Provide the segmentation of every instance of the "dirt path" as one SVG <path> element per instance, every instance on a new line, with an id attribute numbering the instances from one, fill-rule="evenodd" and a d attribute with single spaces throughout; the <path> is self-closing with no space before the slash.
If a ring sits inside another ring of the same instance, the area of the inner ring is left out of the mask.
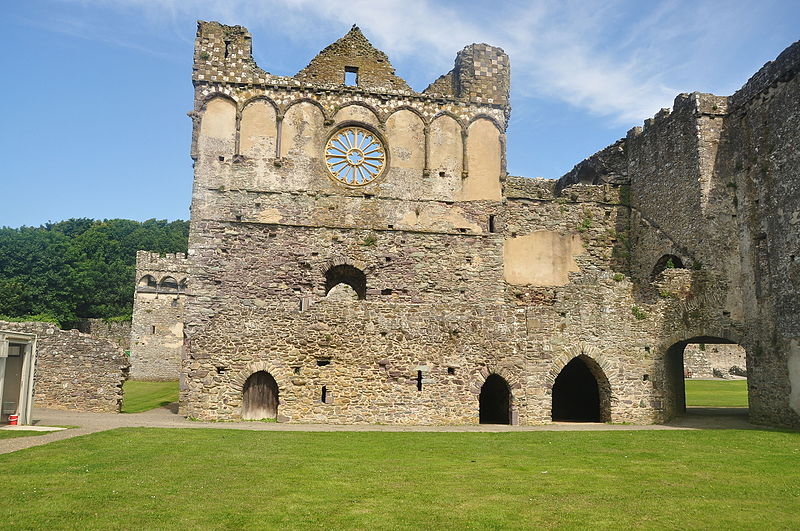
<path id="1" fill-rule="evenodd" d="M 33 409 L 34 424 L 44 426 L 79 426 L 74 428 L 36 436 L 5 439 L 0 439 L 0 454 L 7 453 L 60 440 L 121 427 L 138 427 L 236 429 L 260 431 L 371 431 L 394 432 L 511 432 L 534 431 L 604 431 L 714 429 L 763 429 L 748 423 L 747 410 L 742 408 L 689 408 L 689 414 L 664 425 L 623 425 L 599 423 L 557 423 L 533 426 L 482 425 L 448 426 L 369 425 L 297 424 L 254 422 L 201 422 L 188 420 L 176 414 L 176 409 L 174 405 L 136 414 L 87 413 L 46 409 Z"/>

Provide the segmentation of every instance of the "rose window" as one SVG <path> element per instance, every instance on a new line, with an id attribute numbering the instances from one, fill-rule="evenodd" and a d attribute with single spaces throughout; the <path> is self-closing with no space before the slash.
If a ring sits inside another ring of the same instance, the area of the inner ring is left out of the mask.
<path id="1" fill-rule="evenodd" d="M 325 150 L 325 158 L 327 167 L 332 176 L 338 181 L 345 184 L 357 186 L 369 184 L 380 176 L 385 166 L 386 157 L 384 147 L 375 134 L 366 129 L 359 127 L 348 127 L 339 131 L 328 140 Z"/>

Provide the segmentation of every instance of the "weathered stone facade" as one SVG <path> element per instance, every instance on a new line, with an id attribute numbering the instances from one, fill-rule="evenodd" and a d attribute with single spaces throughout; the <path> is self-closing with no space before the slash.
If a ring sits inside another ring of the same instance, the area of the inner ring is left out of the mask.
<path id="1" fill-rule="evenodd" d="M 131 379 L 156 381 L 161 380 L 178 380 L 180 371 L 180 363 L 183 346 L 183 330 L 185 295 L 187 286 L 188 266 L 186 256 L 182 253 L 161 255 L 140 250 L 137 254 L 136 269 L 136 282 L 132 322 L 130 330 Z"/>
<path id="2" fill-rule="evenodd" d="M 252 61 L 250 36 L 244 28 L 200 22 L 195 49 L 192 157 L 196 165 L 189 247 L 181 401 L 183 414 L 206 419 L 275 417 L 292 422 L 463 424 L 482 422 L 534 423 L 583 419 L 622 422 L 661 422 L 682 410 L 683 404 L 683 348 L 688 342 L 737 343 L 746 348 L 753 421 L 800 426 L 800 343 L 798 331 L 798 175 L 798 43 L 730 98 L 703 94 L 679 95 L 674 106 L 579 165 L 559 181 L 508 177 L 505 168 L 505 132 L 509 115 L 509 59 L 498 47 L 470 45 L 457 55 L 454 69 L 420 93 L 413 92 L 356 28 L 325 50 L 295 77 L 272 76 Z M 383 146 L 373 158 L 378 176 L 367 184 L 341 181 L 348 168 L 370 163 L 356 135 L 343 148 L 329 147 L 352 126 Z M 356 86 L 345 86 L 346 74 L 356 72 Z"/>
<path id="3" fill-rule="evenodd" d="M 56 324 L 37 322 L 10 322 L 0 321 L 0 329 L 36 335 L 36 360 L 34 370 L 33 406 L 83 411 L 106 412 L 119 412 L 122 402 L 122 386 L 128 376 L 129 364 L 128 358 L 119 346 L 105 339 L 98 339 L 75 330 L 60 330 Z"/>

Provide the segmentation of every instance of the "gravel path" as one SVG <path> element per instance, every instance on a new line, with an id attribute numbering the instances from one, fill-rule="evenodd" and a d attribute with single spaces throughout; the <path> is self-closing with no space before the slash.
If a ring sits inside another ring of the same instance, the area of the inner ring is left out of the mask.
<path id="1" fill-rule="evenodd" d="M 371 431 L 394 432 L 512 432 L 535 431 L 606 431 L 651 430 L 716 429 L 762 429 L 748 423 L 746 408 L 689 408 L 688 414 L 664 425 L 625 425 L 598 423 L 556 423 L 533 426 L 481 425 L 453 426 L 366 425 L 298 424 L 253 422 L 201 422 L 188 420 L 176 414 L 177 403 L 166 407 L 136 414 L 86 413 L 35 408 L 33 412 L 34 424 L 44 426 L 79 426 L 75 428 L 36 436 L 0 439 L 0 454 L 7 453 L 60 440 L 121 427 L 138 427 L 235 429 L 261 431 Z"/>

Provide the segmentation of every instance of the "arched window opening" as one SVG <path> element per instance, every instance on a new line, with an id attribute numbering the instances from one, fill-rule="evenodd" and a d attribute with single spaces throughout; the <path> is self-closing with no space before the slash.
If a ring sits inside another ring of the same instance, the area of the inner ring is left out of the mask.
<path id="1" fill-rule="evenodd" d="M 160 288 L 164 290 L 174 291 L 178 291 L 178 283 L 172 276 L 167 276 L 162 279 L 160 284 Z"/>
<path id="2" fill-rule="evenodd" d="M 348 264 L 342 264 L 330 268 L 325 274 L 325 290 L 326 296 L 330 293 L 332 289 L 340 284 L 344 284 L 350 287 L 356 294 L 358 299 L 362 300 L 366 298 L 366 276 L 360 269 Z"/>
<path id="3" fill-rule="evenodd" d="M 156 288 L 157 286 L 157 282 L 155 278 L 151 275 L 145 275 L 139 279 L 138 285 L 139 287 Z"/>
<path id="4" fill-rule="evenodd" d="M 694 414 L 706 416 L 744 416 L 748 415 L 749 393 L 747 380 L 748 370 L 747 352 L 744 348 L 730 340 L 718 337 L 698 336 L 672 345 L 667 351 L 665 358 L 665 368 L 666 380 L 664 402 L 664 407 L 667 418 L 685 414 Z"/>
<path id="5" fill-rule="evenodd" d="M 610 422 L 610 386 L 607 379 L 596 362 L 585 356 L 578 356 L 565 365 L 555 380 L 552 391 L 552 421 L 580 422 Z"/>
<path id="6" fill-rule="evenodd" d="M 496 374 L 491 374 L 484 383 L 481 389 L 479 397 L 479 422 L 482 424 L 511 424 L 511 392 L 510 387 L 504 378 Z"/>
<path id="7" fill-rule="evenodd" d="M 243 390 L 242 419 L 247 420 L 276 419 L 278 407 L 278 387 L 274 378 L 267 371 L 259 371 L 252 374 L 245 382 Z"/>
<path id="8" fill-rule="evenodd" d="M 684 269 L 685 267 L 680 258 L 675 255 L 663 255 L 656 263 L 651 274 L 651 279 L 655 279 L 659 275 L 666 269 Z"/>

